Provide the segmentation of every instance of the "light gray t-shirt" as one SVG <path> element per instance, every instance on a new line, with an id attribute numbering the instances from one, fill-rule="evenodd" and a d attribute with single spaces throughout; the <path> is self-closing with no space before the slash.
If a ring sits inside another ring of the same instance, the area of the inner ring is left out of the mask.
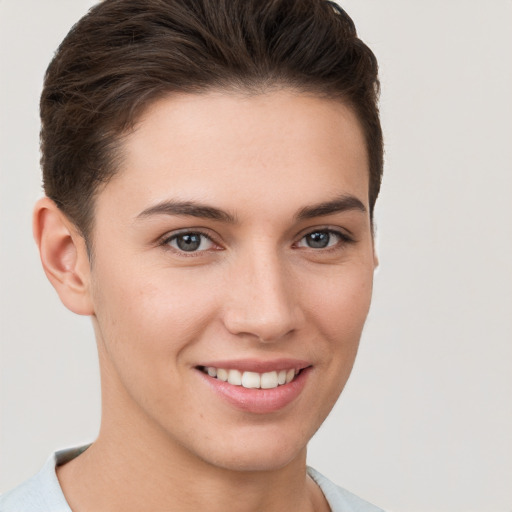
<path id="1" fill-rule="evenodd" d="M 0 512 L 72 512 L 65 498 L 56 475 L 55 467 L 71 460 L 87 449 L 87 446 L 57 451 L 50 457 L 39 473 L 19 486 L 0 497 Z M 361 499 L 344 489 L 337 486 L 315 470 L 308 467 L 308 473 L 321 489 L 329 504 L 332 512 L 384 512 L 383 510 Z"/>

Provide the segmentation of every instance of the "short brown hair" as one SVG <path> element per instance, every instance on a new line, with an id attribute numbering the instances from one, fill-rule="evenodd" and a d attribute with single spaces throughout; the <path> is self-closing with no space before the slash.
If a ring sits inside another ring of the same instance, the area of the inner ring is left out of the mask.
<path id="1" fill-rule="evenodd" d="M 370 184 L 369 199 L 371 214 L 379 192 L 383 165 L 383 144 L 378 108 L 379 83 L 377 61 L 371 50 L 358 38 L 353 21 L 336 3 L 323 0 L 105 0 L 93 8 L 74 26 L 61 44 L 47 70 L 41 100 L 41 142 L 44 191 L 75 224 L 86 238 L 92 228 L 94 196 L 100 184 L 107 182 L 119 170 L 121 139 L 151 102 L 172 92 L 199 93 L 212 89 L 231 89 L 249 92 L 263 92 L 270 87 L 286 87 L 339 99 L 354 109 L 364 131 L 369 159 Z"/>

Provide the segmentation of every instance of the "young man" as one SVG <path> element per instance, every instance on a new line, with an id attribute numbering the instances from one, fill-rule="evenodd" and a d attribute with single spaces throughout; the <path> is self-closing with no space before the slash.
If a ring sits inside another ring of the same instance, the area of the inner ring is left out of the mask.
<path id="1" fill-rule="evenodd" d="M 375 258 L 372 231 L 372 214 L 382 175 L 382 140 L 377 107 L 378 83 L 375 56 L 357 37 L 351 19 L 335 4 L 321 0 L 105 0 L 90 11 L 68 34 L 49 67 L 41 100 L 43 171 L 46 196 L 35 205 L 34 230 L 44 270 L 66 307 L 78 314 L 91 316 L 95 330 L 102 378 L 102 421 L 98 439 L 90 446 L 56 453 L 37 476 L 0 499 L 0 511 L 219 511 L 233 508 L 244 511 L 375 511 L 380 510 L 340 488 L 306 465 L 306 445 L 333 407 L 350 374 L 370 302 Z"/>

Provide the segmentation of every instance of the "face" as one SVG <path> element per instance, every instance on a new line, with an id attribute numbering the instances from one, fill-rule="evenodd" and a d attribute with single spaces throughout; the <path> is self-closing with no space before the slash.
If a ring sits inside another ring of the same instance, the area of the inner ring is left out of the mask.
<path id="1" fill-rule="evenodd" d="M 144 437 L 178 451 L 190 459 L 218 467 L 243 470 L 279 468 L 304 455 L 306 444 L 334 405 L 350 374 L 371 297 L 374 257 L 368 202 L 368 165 L 362 132 L 352 111 L 341 103 L 284 90 L 250 97 L 216 92 L 200 95 L 171 96 L 152 105 L 125 141 L 122 169 L 97 196 L 93 236 L 94 256 L 90 274 L 90 291 L 102 371 L 104 410 L 103 430 L 118 428 L 117 435 Z"/>

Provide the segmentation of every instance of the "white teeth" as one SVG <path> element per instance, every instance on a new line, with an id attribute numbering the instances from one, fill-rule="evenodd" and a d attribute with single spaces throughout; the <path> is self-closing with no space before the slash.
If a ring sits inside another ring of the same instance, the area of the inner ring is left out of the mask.
<path id="1" fill-rule="evenodd" d="M 273 372 L 263 373 L 261 376 L 261 380 L 260 387 L 263 389 L 269 389 L 276 388 L 278 385 L 278 378 L 277 373 L 278 372 L 274 371 Z"/>
<path id="2" fill-rule="evenodd" d="M 248 388 L 260 388 L 260 383 L 261 381 L 260 374 L 259 374 L 255 372 L 244 372 L 242 376 L 242 381 L 241 383 L 243 387 Z"/>
<path id="3" fill-rule="evenodd" d="M 267 372 L 261 374 L 256 372 L 252 372 L 248 371 L 244 372 L 234 369 L 227 369 L 211 367 L 204 367 L 203 370 L 210 376 L 233 385 L 240 386 L 251 389 L 273 389 L 281 385 L 290 383 L 301 371 L 297 369 L 292 369 Z"/>
<path id="4" fill-rule="evenodd" d="M 217 377 L 219 380 L 226 381 L 228 380 L 228 374 L 227 370 L 223 369 L 217 369 Z"/>
<path id="5" fill-rule="evenodd" d="M 242 375 L 240 371 L 232 369 L 228 371 L 228 381 L 229 383 L 234 385 L 238 385 L 238 386 L 242 384 Z"/>

